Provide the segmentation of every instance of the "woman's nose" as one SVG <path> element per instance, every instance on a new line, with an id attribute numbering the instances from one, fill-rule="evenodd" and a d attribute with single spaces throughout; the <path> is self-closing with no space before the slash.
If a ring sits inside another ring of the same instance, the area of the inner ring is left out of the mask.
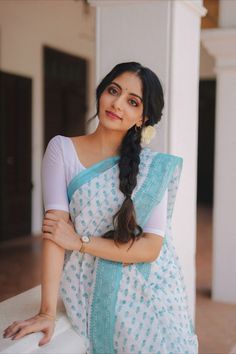
<path id="1" fill-rule="evenodd" d="M 120 96 L 116 96 L 118 97 L 115 97 L 112 104 L 115 109 L 117 109 L 122 110 L 122 106 L 123 102 L 122 104 L 123 98 Z"/>

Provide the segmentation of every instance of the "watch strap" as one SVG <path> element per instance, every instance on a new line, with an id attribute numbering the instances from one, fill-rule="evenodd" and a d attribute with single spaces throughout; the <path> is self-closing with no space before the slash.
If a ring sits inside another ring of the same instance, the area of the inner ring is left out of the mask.
<path id="1" fill-rule="evenodd" d="M 81 246 L 79 250 L 80 253 L 84 253 L 85 251 L 85 244 L 82 240 L 82 238 L 80 238 L 81 242 Z"/>

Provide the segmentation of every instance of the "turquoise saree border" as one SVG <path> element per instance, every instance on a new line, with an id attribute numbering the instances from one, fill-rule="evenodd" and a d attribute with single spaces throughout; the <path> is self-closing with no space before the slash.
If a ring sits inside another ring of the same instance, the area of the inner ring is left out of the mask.
<path id="1" fill-rule="evenodd" d="M 177 166 L 179 166 L 181 172 L 183 162 L 183 158 L 176 156 L 168 154 L 162 153 L 157 153 L 154 157 L 150 165 L 148 173 L 146 178 L 144 182 L 140 188 L 135 195 L 133 200 L 135 207 L 137 221 L 140 226 L 143 227 L 147 221 L 152 212 L 153 208 L 160 202 L 168 185 Z M 150 273 L 151 267 L 151 263 L 137 263 L 136 267 L 147 281 Z"/>
<path id="2" fill-rule="evenodd" d="M 119 158 L 119 156 L 115 156 L 107 159 L 103 160 L 84 170 L 83 170 L 71 180 L 67 188 L 67 192 L 68 196 L 70 202 L 75 191 L 84 184 L 88 182 L 95 177 L 99 175 L 99 174 L 112 167 L 118 162 Z"/>
<path id="3" fill-rule="evenodd" d="M 91 306 L 90 326 L 89 331 L 92 348 L 92 354 L 115 354 L 114 348 L 113 337 L 115 330 L 115 309 L 122 273 L 122 263 L 102 259 L 98 259 L 96 275 L 96 281 L 93 293 L 93 300 Z"/>

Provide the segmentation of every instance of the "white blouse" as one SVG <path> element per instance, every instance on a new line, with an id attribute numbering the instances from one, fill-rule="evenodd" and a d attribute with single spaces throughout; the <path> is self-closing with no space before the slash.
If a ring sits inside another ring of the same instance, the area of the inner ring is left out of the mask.
<path id="1" fill-rule="evenodd" d="M 69 212 L 69 203 L 67 193 L 67 187 L 74 176 L 86 168 L 81 163 L 78 157 L 78 155 L 71 138 L 59 135 L 57 135 L 50 140 L 44 155 L 42 163 L 42 183 L 44 207 L 45 211 L 53 209 L 66 211 Z M 144 232 L 152 233 L 164 236 L 165 232 L 167 215 L 167 189 L 161 201 L 153 210 L 146 224 L 143 228 Z"/>

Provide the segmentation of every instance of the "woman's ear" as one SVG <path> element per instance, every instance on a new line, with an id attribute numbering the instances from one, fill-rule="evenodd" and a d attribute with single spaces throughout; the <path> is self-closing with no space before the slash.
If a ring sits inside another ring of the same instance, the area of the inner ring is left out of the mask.
<path id="1" fill-rule="evenodd" d="M 136 124 L 137 127 L 141 127 L 142 125 L 143 119 L 141 118 Z M 144 122 L 146 122 L 149 118 L 146 116 L 145 117 Z"/>

